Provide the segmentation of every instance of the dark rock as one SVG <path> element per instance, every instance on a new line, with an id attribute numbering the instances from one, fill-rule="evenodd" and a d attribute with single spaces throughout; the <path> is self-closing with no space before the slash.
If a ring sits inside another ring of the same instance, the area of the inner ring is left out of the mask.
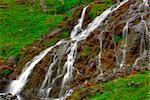
<path id="1" fill-rule="evenodd" d="M 3 93 L 1 92 L 6 92 L 6 88 L 11 81 L 6 79 L 0 79 L 0 92 Z"/>

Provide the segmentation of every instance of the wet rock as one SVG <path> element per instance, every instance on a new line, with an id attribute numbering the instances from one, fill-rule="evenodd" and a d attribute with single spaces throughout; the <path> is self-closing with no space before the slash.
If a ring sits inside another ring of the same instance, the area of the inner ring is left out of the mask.
<path id="1" fill-rule="evenodd" d="M 56 29 L 55 29 L 48 34 L 47 33 L 47 37 L 53 36 L 54 35 L 62 31 L 62 29 L 58 28 Z"/>
<path id="2" fill-rule="evenodd" d="M 10 56 L 7 61 L 7 63 L 11 66 L 13 66 L 16 62 L 15 57 L 14 56 Z"/>
<path id="3" fill-rule="evenodd" d="M 136 66 L 134 67 L 135 71 L 140 71 L 141 70 L 141 66 Z"/>
<path id="4" fill-rule="evenodd" d="M 129 86 L 138 87 L 142 85 L 142 83 L 140 82 L 131 82 L 126 85 Z"/>

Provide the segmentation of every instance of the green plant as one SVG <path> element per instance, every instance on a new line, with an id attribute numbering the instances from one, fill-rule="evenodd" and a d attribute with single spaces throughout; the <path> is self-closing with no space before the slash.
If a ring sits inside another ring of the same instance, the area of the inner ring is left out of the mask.
<path id="1" fill-rule="evenodd" d="M 114 36 L 114 40 L 116 43 L 121 41 L 122 40 L 122 36 L 120 35 L 116 35 L 118 36 Z"/>
<path id="2" fill-rule="evenodd" d="M 91 51 L 91 48 L 90 47 L 86 47 L 85 50 L 85 51 L 88 55 Z"/>
<path id="3" fill-rule="evenodd" d="M 10 74 L 12 72 L 9 70 L 5 70 L 3 74 L 5 75 L 3 76 L 6 76 Z"/>

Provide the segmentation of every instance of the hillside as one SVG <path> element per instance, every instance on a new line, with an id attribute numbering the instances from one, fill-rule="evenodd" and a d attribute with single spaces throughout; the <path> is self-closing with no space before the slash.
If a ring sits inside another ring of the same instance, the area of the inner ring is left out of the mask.
<path id="1" fill-rule="evenodd" d="M 30 0 L 5 0 L 0 2 L 0 69 L 0 99 L 5 100 L 5 99 L 20 100 L 44 100 L 42 99 L 50 100 L 54 99 L 65 100 L 63 99 L 72 100 L 118 100 L 122 99 L 137 100 L 141 99 L 146 100 L 150 98 L 149 94 L 150 80 L 149 69 L 150 71 L 150 25 L 149 20 L 150 2 L 147 0 L 124 0 L 120 2 L 122 0 L 36 0 L 38 1 Z"/>

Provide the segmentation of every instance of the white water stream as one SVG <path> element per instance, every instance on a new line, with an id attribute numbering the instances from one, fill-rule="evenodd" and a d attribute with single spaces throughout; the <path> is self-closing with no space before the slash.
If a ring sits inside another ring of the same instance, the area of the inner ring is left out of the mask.
<path id="1" fill-rule="evenodd" d="M 122 50 L 122 54 L 123 58 L 122 56 L 122 61 L 120 65 L 120 68 L 125 67 L 125 61 L 127 49 L 127 45 L 128 41 L 127 43 L 128 35 L 128 31 L 129 23 L 127 22 L 123 30 L 123 31 L 122 35 L 123 33 L 124 42 Z"/>

